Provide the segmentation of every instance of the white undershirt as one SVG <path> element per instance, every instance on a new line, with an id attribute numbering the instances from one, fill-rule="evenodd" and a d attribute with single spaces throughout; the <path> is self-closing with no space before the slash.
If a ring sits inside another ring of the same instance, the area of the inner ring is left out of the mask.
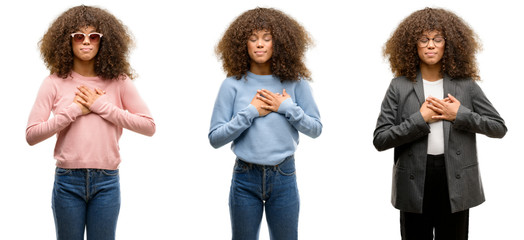
<path id="1" fill-rule="evenodd" d="M 428 145 L 427 154 L 435 155 L 444 154 L 444 143 L 443 124 L 443 120 L 429 124 L 430 130 L 428 137 Z M 443 79 L 435 81 L 431 81 L 423 80 L 423 85 L 425 98 L 432 96 L 437 98 L 442 99 L 444 95 L 443 84 Z"/>

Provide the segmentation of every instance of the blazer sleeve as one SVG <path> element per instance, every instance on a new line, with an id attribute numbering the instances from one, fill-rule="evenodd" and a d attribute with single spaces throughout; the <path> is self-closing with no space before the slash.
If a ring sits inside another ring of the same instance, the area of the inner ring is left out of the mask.
<path id="1" fill-rule="evenodd" d="M 421 111 L 416 111 L 403 120 L 399 115 L 399 108 L 403 109 L 400 105 L 400 94 L 397 88 L 398 82 L 394 79 L 391 83 L 382 102 L 381 109 L 377 122 L 373 138 L 373 144 L 378 151 L 381 151 L 396 147 L 413 141 L 430 133 L 429 125 L 425 122 L 420 112 Z M 402 104 L 419 104 L 417 99 L 416 98 L 404 98 L 407 100 Z"/>
<path id="2" fill-rule="evenodd" d="M 470 90 L 471 102 L 472 110 L 461 104 L 457 113 L 455 121 L 453 123 L 454 128 L 466 131 L 483 134 L 489 137 L 497 138 L 501 138 L 507 133 L 507 128 L 504 121 L 488 99 L 478 84 L 473 81 L 469 81 L 472 82 Z"/>

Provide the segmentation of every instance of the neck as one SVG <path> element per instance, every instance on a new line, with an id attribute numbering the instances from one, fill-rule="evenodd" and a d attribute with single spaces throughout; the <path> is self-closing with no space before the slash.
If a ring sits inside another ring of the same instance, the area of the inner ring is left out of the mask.
<path id="1" fill-rule="evenodd" d="M 94 59 L 89 61 L 83 61 L 79 59 L 75 58 L 74 60 L 73 67 L 73 71 L 74 71 L 79 74 L 86 77 L 95 77 L 98 75 L 95 73 L 94 66 Z"/>
<path id="2" fill-rule="evenodd" d="M 439 63 L 430 65 L 423 63 L 420 64 L 420 69 L 422 76 L 423 79 L 429 81 L 436 81 L 440 79 L 442 79 L 441 68 L 442 67 L 440 61 Z"/>
<path id="3" fill-rule="evenodd" d="M 270 75 L 272 74 L 270 66 L 270 61 L 269 61 L 262 63 L 257 63 L 253 61 L 252 61 L 250 65 L 250 72 L 251 72 L 257 75 Z"/>

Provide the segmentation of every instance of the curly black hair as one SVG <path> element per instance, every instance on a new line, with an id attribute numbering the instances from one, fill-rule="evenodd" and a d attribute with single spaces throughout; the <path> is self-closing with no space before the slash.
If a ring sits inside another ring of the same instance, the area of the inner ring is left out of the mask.
<path id="1" fill-rule="evenodd" d="M 81 5 L 71 8 L 60 15 L 52 24 L 39 43 L 41 55 L 47 67 L 53 75 L 55 73 L 60 77 L 67 78 L 70 74 L 73 68 L 73 61 L 74 57 L 72 49 L 72 40 L 70 34 L 76 32 L 81 28 L 91 26 L 104 36 L 100 41 L 99 51 L 95 57 L 95 73 L 100 77 L 104 79 L 120 79 L 126 76 L 132 79 L 135 77 L 128 61 L 129 50 L 133 45 L 132 37 L 126 26 L 112 14 L 105 10 L 95 7 Z"/>
<path id="2" fill-rule="evenodd" d="M 250 58 L 247 49 L 247 42 L 249 37 L 254 31 L 263 30 L 267 30 L 271 33 L 273 41 L 273 54 L 271 58 L 271 71 L 273 75 L 281 79 L 281 81 L 297 81 L 301 79 L 311 80 L 311 74 L 304 63 L 304 55 L 307 48 L 314 43 L 308 33 L 298 22 L 281 11 L 270 8 L 257 8 L 246 11 L 234 20 L 224 34 L 215 49 L 217 56 L 222 60 L 224 69 L 228 76 L 234 76 L 238 79 L 245 75 L 250 68 Z"/>
<path id="3" fill-rule="evenodd" d="M 480 80 L 475 54 L 481 50 L 480 43 L 478 37 L 470 27 L 459 17 L 455 14 L 447 10 L 431 8 L 426 8 L 413 13 L 402 21 L 386 43 L 383 50 L 383 55 L 389 60 L 391 69 L 395 76 L 405 76 L 414 82 L 419 69 L 420 61 L 417 51 L 417 40 L 423 32 L 437 30 L 445 37 L 445 48 L 442 63 L 441 74 L 446 74 L 452 78 L 470 78 L 474 80 Z"/>

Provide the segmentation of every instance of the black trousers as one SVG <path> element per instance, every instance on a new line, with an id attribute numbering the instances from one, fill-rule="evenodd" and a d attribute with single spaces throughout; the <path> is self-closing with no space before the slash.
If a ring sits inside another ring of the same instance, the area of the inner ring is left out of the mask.
<path id="1" fill-rule="evenodd" d="M 427 162 L 424 190 L 423 209 L 423 213 L 421 214 L 400 211 L 401 235 L 403 240 L 468 240 L 469 210 L 459 211 L 461 212 L 451 213 L 445 164 L 444 155 L 428 155 Z"/>

